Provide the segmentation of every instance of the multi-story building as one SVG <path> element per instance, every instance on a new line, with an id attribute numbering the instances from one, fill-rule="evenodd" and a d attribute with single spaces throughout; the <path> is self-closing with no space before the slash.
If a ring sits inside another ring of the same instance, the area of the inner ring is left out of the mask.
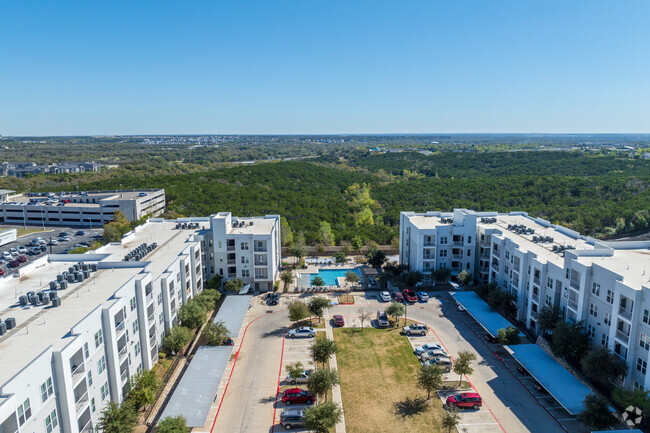
<path id="1" fill-rule="evenodd" d="M 154 190 L 145 190 L 96 191 L 75 193 L 23 194 L 12 195 L 13 191 L 4 190 L 0 191 L 0 223 L 19 225 L 61 226 L 74 226 L 90 228 L 99 227 L 111 221 L 116 210 L 120 210 L 130 222 L 148 215 L 157 216 L 165 211 L 166 202 L 164 189 Z"/>
<path id="2" fill-rule="evenodd" d="M 24 162 L 12 163 L 6 162 L 0 165 L 0 176 L 24 177 L 26 175 L 50 174 L 71 173 L 96 172 L 101 168 L 102 164 L 92 161 L 85 162 L 76 162 L 56 164 L 48 164 L 40 165 L 33 162 Z"/>
<path id="3" fill-rule="evenodd" d="M 221 276 L 226 280 L 238 278 L 252 289 L 258 291 L 271 290 L 279 272 L 281 248 L 280 239 L 280 215 L 268 215 L 261 217 L 234 217 L 228 212 L 222 212 L 209 217 L 210 229 L 204 232 L 204 239 L 206 243 L 207 259 L 207 274 L 208 278 L 216 274 Z"/>
<path id="4" fill-rule="evenodd" d="M 473 267 L 464 266 L 477 281 L 493 283 L 514 295 L 517 310 L 516 317 L 532 333 L 538 333 L 538 314 L 544 306 L 557 307 L 568 321 L 582 321 L 594 344 L 603 345 L 626 361 L 629 367 L 629 374 L 619 383 L 629 388 L 650 389 L 650 378 L 646 374 L 650 353 L 650 242 L 602 242 L 540 218 L 532 218 L 524 212 L 501 214 L 494 212 L 477 213 L 462 209 L 450 214 L 431 211 L 421 215 L 402 211 L 400 231 L 400 261 L 413 270 L 419 270 L 427 275 L 432 270 L 448 266 L 448 261 L 440 250 L 451 248 L 438 239 L 444 232 L 448 238 L 450 232 L 457 237 L 468 224 L 467 214 L 474 217 L 464 236 L 473 238 Z"/>
<path id="5" fill-rule="evenodd" d="M 430 212 L 423 213 L 401 212 L 400 217 L 400 263 L 408 265 L 411 270 L 416 270 L 424 274 L 424 283 L 432 282 L 432 274 L 436 269 L 449 268 L 454 276 L 464 270 L 474 276 L 477 214 L 473 211 L 462 209 L 457 209 L 452 213 Z"/>
<path id="6" fill-rule="evenodd" d="M 160 344 L 165 333 L 176 323 L 179 306 L 203 290 L 204 283 L 201 244 L 197 233 L 208 226 L 200 223 L 198 229 L 188 230 L 176 229 L 175 222 L 149 221 L 126 237 L 121 244 L 110 244 L 90 254 L 74 255 L 52 255 L 42 258 L 24 273 L 28 278 L 2 280 L 0 288 L 0 318 L 15 320 L 15 327 L 6 330 L 4 321 L 0 327 L 0 432 L 95 432 L 102 409 L 111 401 L 120 403 L 128 391 L 129 379 L 142 370 L 150 368 L 156 363 Z M 59 301 L 44 298 L 22 305 L 20 296 L 30 292 L 52 294 L 49 283 L 75 264 L 88 269 L 86 274 L 56 291 Z M 149 244 L 158 244 L 139 261 L 123 261 L 124 253 L 144 243 Z"/>

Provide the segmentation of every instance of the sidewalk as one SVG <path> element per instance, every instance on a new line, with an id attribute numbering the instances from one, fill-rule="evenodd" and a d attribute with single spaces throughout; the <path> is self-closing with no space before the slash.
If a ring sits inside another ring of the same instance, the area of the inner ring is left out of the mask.
<path id="1" fill-rule="evenodd" d="M 332 389 L 332 399 L 334 403 L 339 404 L 342 409 L 343 407 L 340 385 L 335 385 Z M 328 311 L 326 309 L 324 316 L 326 331 L 326 335 L 328 339 L 334 341 L 333 332 L 332 328 L 330 324 L 329 315 Z M 343 413 L 340 422 L 335 425 L 336 433 L 346 433 L 345 421 L 345 417 Z M 336 355 L 333 355 L 329 361 L 330 368 L 338 370 Z"/>

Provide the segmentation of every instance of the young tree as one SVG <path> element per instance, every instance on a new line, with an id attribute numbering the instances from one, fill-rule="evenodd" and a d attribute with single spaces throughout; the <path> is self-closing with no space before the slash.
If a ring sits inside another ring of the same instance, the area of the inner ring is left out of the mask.
<path id="1" fill-rule="evenodd" d="M 306 249 L 306 245 L 304 235 L 302 232 L 298 232 L 295 236 L 293 246 L 288 251 L 299 260 L 305 256 Z"/>
<path id="2" fill-rule="evenodd" d="M 288 306 L 289 316 L 290 321 L 295 322 L 302 320 L 309 317 L 309 307 L 305 302 L 297 300 L 293 300 L 295 301 L 290 302 Z"/>
<path id="3" fill-rule="evenodd" d="M 324 403 L 316 406 L 310 407 L 305 410 L 305 428 L 318 433 L 328 433 L 334 428 L 337 423 L 341 421 L 343 414 L 342 409 L 336 404 L 332 402 Z"/>
<path id="4" fill-rule="evenodd" d="M 289 246 L 293 243 L 294 237 L 293 233 L 290 227 L 288 222 L 284 216 L 281 216 L 280 220 L 280 224 L 281 242 L 283 246 Z"/>
<path id="5" fill-rule="evenodd" d="M 100 429 L 103 433 L 132 433 L 137 423 L 138 414 L 132 404 L 127 400 L 120 405 L 117 404 L 111 401 L 102 412 L 98 425 Z"/>
<path id="6" fill-rule="evenodd" d="M 346 254 L 342 251 L 338 251 L 334 253 L 333 256 L 335 259 L 336 263 L 342 264 L 340 263 L 345 263 L 347 259 Z"/>
<path id="7" fill-rule="evenodd" d="M 191 330 L 185 327 L 181 326 L 175 326 L 170 332 L 163 340 L 163 348 L 167 351 L 173 353 L 177 353 L 181 351 L 189 342 L 192 338 L 192 334 Z"/>
<path id="8" fill-rule="evenodd" d="M 220 346 L 224 344 L 230 337 L 230 331 L 226 327 L 223 321 L 219 321 L 215 323 L 210 323 L 204 328 L 203 333 L 203 338 L 207 345 L 214 346 Z"/>
<path id="9" fill-rule="evenodd" d="M 424 389 L 427 393 L 427 400 L 429 400 L 432 391 L 436 391 L 442 387 L 443 380 L 442 378 L 443 374 L 442 370 L 438 367 L 434 365 L 425 365 L 427 366 L 422 366 L 416 377 L 417 383 L 420 388 Z"/>
<path id="10" fill-rule="evenodd" d="M 359 312 L 359 319 L 361 323 L 361 328 L 362 332 L 364 328 L 364 322 L 371 318 L 371 314 L 368 310 L 362 309 Z"/>
<path id="11" fill-rule="evenodd" d="M 310 374 L 307 380 L 307 387 L 313 395 L 322 396 L 326 396 L 328 391 L 331 387 L 340 383 L 338 371 L 334 369 L 319 369 Z"/>
<path id="12" fill-rule="evenodd" d="M 294 283 L 294 277 L 292 271 L 287 269 L 287 270 L 282 271 L 280 275 L 280 278 L 284 284 L 284 288 L 285 292 L 287 290 L 289 285 L 293 283 Z"/>
<path id="13" fill-rule="evenodd" d="M 133 404 L 136 411 L 143 407 L 155 402 L 156 394 L 161 384 L 154 372 L 150 370 L 146 370 L 130 378 L 131 388 L 128 395 L 129 401 Z"/>
<path id="14" fill-rule="evenodd" d="M 508 345 L 517 344 L 520 342 L 519 331 L 514 327 L 510 326 L 506 328 L 502 328 L 498 330 L 497 338 L 499 339 L 499 343 L 504 345 Z"/>
<path id="15" fill-rule="evenodd" d="M 562 357 L 578 362 L 587 352 L 590 347 L 590 342 L 589 337 L 586 333 L 582 322 L 569 323 L 564 320 L 559 320 L 554 328 L 552 341 L 550 345 L 552 351 L 555 356 Z"/>
<path id="16" fill-rule="evenodd" d="M 441 422 L 441 427 L 446 429 L 447 433 L 451 433 L 455 429 L 456 429 L 460 422 L 459 414 L 453 409 L 444 412 Z"/>
<path id="17" fill-rule="evenodd" d="M 326 246 L 331 246 L 335 244 L 335 240 L 333 232 L 331 226 L 328 222 L 322 221 L 319 228 L 319 239 L 322 244 Z"/>
<path id="18" fill-rule="evenodd" d="M 342 252 L 343 252 L 345 256 L 350 256 L 353 251 L 353 249 L 350 241 L 349 241 L 343 240 L 345 241 L 341 241 L 340 244 L 342 248 Z"/>
<path id="19" fill-rule="evenodd" d="M 355 284 L 359 282 L 361 280 L 360 279 L 359 275 L 355 272 L 350 270 L 346 272 L 345 279 L 346 282 L 351 284 Z"/>
<path id="20" fill-rule="evenodd" d="M 222 294 L 218 291 L 213 289 L 207 289 L 203 291 L 197 296 L 193 299 L 206 309 L 206 311 L 210 311 L 215 309 L 217 302 L 220 298 Z"/>
<path id="21" fill-rule="evenodd" d="M 376 247 L 370 247 L 366 253 L 366 257 L 370 265 L 375 268 L 379 268 L 383 265 L 386 260 L 386 256 L 384 252 L 380 250 Z"/>
<path id="22" fill-rule="evenodd" d="M 337 347 L 335 342 L 326 338 L 316 338 L 310 349 L 311 355 L 315 362 L 320 363 L 324 366 L 331 356 L 337 352 Z"/>
<path id="23" fill-rule="evenodd" d="M 308 307 L 309 305 L 309 312 L 314 316 L 318 317 L 319 321 L 323 315 L 325 309 L 329 308 L 331 306 L 331 302 L 326 298 L 319 296 L 312 298 L 309 302 Z"/>
<path id="24" fill-rule="evenodd" d="M 404 277 L 404 283 L 409 287 L 413 287 L 424 279 L 424 275 L 418 271 L 409 271 Z"/>
<path id="25" fill-rule="evenodd" d="M 553 329 L 560 318 L 560 311 L 558 307 L 544 306 L 540 311 L 538 315 L 537 325 L 539 330 L 542 332 L 542 335 L 546 335 L 547 331 L 551 331 Z"/>
<path id="26" fill-rule="evenodd" d="M 289 364 L 288 363 L 285 367 L 287 374 L 292 378 L 297 378 L 302 374 L 304 370 L 303 366 L 301 362 L 297 361 L 297 362 Z"/>
<path id="27" fill-rule="evenodd" d="M 311 281 L 311 285 L 318 287 L 321 287 L 325 285 L 325 283 L 323 279 L 319 276 L 314 276 Z"/>
<path id="28" fill-rule="evenodd" d="M 584 401 L 584 410 L 580 414 L 578 418 L 586 425 L 592 428 L 601 430 L 602 429 L 607 429 L 613 426 L 617 423 L 617 420 L 610 411 L 608 402 L 602 397 L 591 394 L 586 397 Z"/>
<path id="29" fill-rule="evenodd" d="M 326 251 L 326 246 L 320 242 L 315 245 L 315 248 L 318 254 L 324 255 Z"/>
<path id="30" fill-rule="evenodd" d="M 206 288 L 209 290 L 213 290 L 217 291 L 221 288 L 222 278 L 219 274 L 215 274 L 215 275 L 206 281 Z"/>
<path id="31" fill-rule="evenodd" d="M 351 240 L 351 246 L 353 250 L 353 251 L 357 253 L 357 256 L 361 251 L 364 245 L 362 239 L 358 236 L 354 236 Z"/>
<path id="32" fill-rule="evenodd" d="M 191 329 L 197 329 L 205 323 L 207 311 L 206 308 L 194 299 L 190 299 L 187 303 L 182 305 L 179 309 L 178 315 L 181 325 Z"/>
<path id="33" fill-rule="evenodd" d="M 598 346 L 593 348 L 582 358 L 581 363 L 582 371 L 589 379 L 606 387 L 615 379 L 620 376 L 624 376 L 627 372 L 627 366 L 625 362 L 617 356 L 612 353 L 605 347 Z"/>
<path id="34" fill-rule="evenodd" d="M 169 416 L 159 421 L 156 427 L 156 433 L 188 433 L 192 430 L 187 425 L 186 418 L 182 416 L 172 417 Z"/>
<path id="35" fill-rule="evenodd" d="M 471 281 L 471 275 L 467 272 L 468 271 L 464 269 L 457 275 L 457 279 L 460 284 L 460 285 L 464 285 Z"/>
<path id="36" fill-rule="evenodd" d="M 650 392 L 638 389 L 634 390 L 628 390 L 621 387 L 613 389 L 611 396 L 613 401 L 619 409 L 624 410 L 630 406 L 641 409 L 644 415 L 650 413 Z M 642 420 L 642 425 L 648 427 L 650 423 L 650 420 L 648 416 L 644 416 Z"/>
<path id="37" fill-rule="evenodd" d="M 473 372 L 473 368 L 471 364 L 476 358 L 476 354 L 467 351 L 463 351 L 458 353 L 458 355 L 454 363 L 453 368 L 454 373 L 459 374 L 459 386 L 462 382 L 463 375 L 468 375 Z"/>
<path id="38" fill-rule="evenodd" d="M 399 321 L 399 317 L 403 316 L 405 313 L 405 308 L 403 304 L 398 302 L 393 302 L 392 304 L 387 307 L 386 306 L 385 312 L 388 316 L 395 317 Z"/>
<path id="39" fill-rule="evenodd" d="M 237 293 L 242 289 L 244 284 L 242 280 L 237 278 L 232 280 L 227 281 L 224 285 L 224 290 L 229 291 L 231 291 Z"/>
<path id="40" fill-rule="evenodd" d="M 451 269 L 449 268 L 439 268 L 435 270 L 432 273 L 437 283 L 438 282 L 444 282 L 448 281 L 448 280 L 451 275 Z"/>

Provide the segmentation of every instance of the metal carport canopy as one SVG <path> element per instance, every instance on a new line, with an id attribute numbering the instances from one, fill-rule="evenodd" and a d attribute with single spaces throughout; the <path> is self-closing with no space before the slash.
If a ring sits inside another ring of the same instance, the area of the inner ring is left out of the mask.
<path id="1" fill-rule="evenodd" d="M 231 337 L 234 338 L 238 336 L 241 327 L 246 314 L 249 308 L 252 299 L 252 295 L 227 295 L 214 320 L 215 323 L 221 320 L 230 332 Z"/>
<path id="2" fill-rule="evenodd" d="M 497 336 L 499 329 L 511 327 L 515 327 L 510 322 L 494 310 L 473 291 L 463 291 L 459 292 L 452 292 L 451 294 L 459 304 L 463 306 L 468 313 L 493 337 Z M 519 336 L 524 336 L 521 332 Z"/>
<path id="3" fill-rule="evenodd" d="M 188 427 L 203 427 L 205 423 L 212 405 L 217 395 L 218 389 L 233 350 L 233 346 L 200 346 L 173 393 L 163 412 L 161 419 L 171 416 L 173 417 L 181 415 L 186 417 Z"/>
<path id="4" fill-rule="evenodd" d="M 591 390 L 548 354 L 539 346 L 535 344 L 523 344 L 517 345 L 504 346 L 521 365 L 572 415 L 579 415 L 584 409 L 583 403 L 586 396 L 592 394 Z"/>

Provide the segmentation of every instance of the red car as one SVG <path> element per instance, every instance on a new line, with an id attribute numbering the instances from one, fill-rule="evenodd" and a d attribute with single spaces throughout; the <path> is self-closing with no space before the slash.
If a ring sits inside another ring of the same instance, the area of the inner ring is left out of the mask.
<path id="1" fill-rule="evenodd" d="M 403 297 L 402 293 L 399 292 L 395 292 L 394 295 L 394 301 L 397 302 L 402 302 L 404 301 L 404 297 Z"/>
<path id="2" fill-rule="evenodd" d="M 305 403 L 310 405 L 314 402 L 314 398 L 309 391 L 298 388 L 291 388 L 284 391 L 282 398 L 282 402 L 287 405 L 296 404 L 301 404 Z"/>
<path id="3" fill-rule="evenodd" d="M 417 297 L 413 291 L 411 290 L 406 289 L 403 293 L 404 297 L 405 298 L 407 302 L 413 302 L 413 303 L 417 302 Z"/>
<path id="4" fill-rule="evenodd" d="M 20 266 L 20 262 L 17 260 L 11 260 L 8 264 L 8 266 L 13 268 L 18 267 Z"/>
<path id="5" fill-rule="evenodd" d="M 27 261 L 27 259 L 25 255 L 19 255 L 17 258 L 18 261 L 22 263 Z"/>
<path id="6" fill-rule="evenodd" d="M 334 314 L 333 319 L 334 326 L 338 327 L 342 327 L 345 325 L 343 316 L 339 315 L 335 315 Z"/>
<path id="7" fill-rule="evenodd" d="M 5 275 L 5 271 L 2 269 L 0 269 L 0 276 Z"/>
<path id="8" fill-rule="evenodd" d="M 472 408 L 476 410 L 482 406 L 482 399 L 478 393 L 459 393 L 461 394 L 451 395 L 447 398 L 447 405 L 450 407 L 454 406 L 458 408 Z"/>

